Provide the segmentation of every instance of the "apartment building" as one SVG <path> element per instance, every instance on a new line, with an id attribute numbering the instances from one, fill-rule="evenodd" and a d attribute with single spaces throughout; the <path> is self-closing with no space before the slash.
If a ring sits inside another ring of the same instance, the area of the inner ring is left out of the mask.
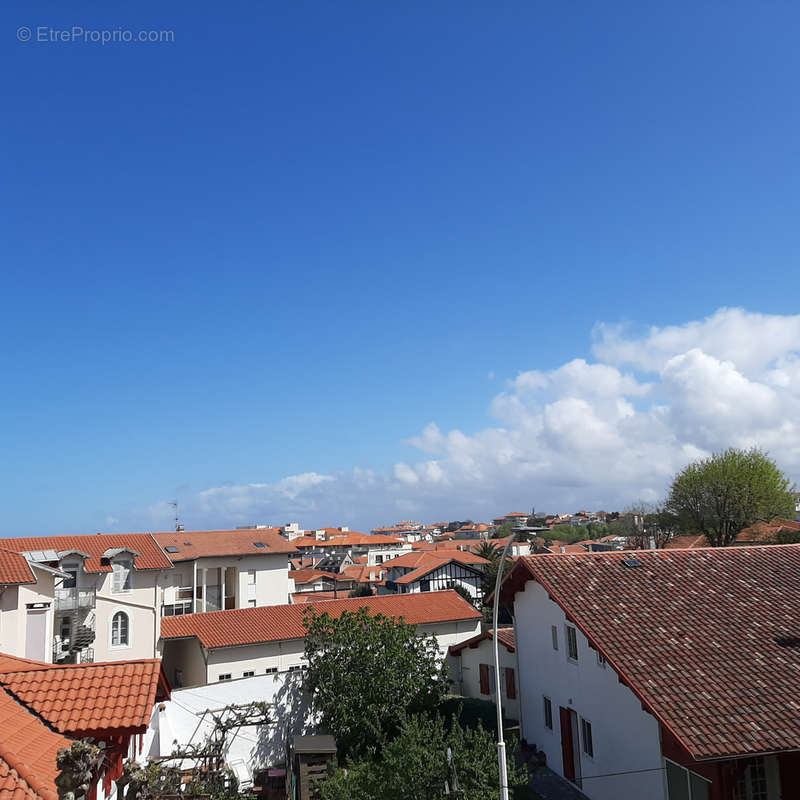
<path id="1" fill-rule="evenodd" d="M 230 608 L 287 603 L 289 592 L 288 557 L 297 551 L 272 528 L 228 531 L 182 531 L 175 533 L 144 533 L 15 538 L 3 540 L 4 549 L 0 553 L 0 651 L 48 663 L 84 663 L 157 657 L 161 618 L 168 616 Z"/>

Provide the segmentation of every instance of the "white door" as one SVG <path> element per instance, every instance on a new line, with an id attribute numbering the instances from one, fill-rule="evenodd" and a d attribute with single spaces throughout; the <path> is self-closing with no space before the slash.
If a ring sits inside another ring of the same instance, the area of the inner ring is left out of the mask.
<path id="1" fill-rule="evenodd" d="M 47 616 L 49 609 L 45 608 L 43 609 L 28 609 L 26 623 L 26 639 L 25 658 L 41 661 L 47 661 L 47 643 L 46 639 L 47 629 Z"/>

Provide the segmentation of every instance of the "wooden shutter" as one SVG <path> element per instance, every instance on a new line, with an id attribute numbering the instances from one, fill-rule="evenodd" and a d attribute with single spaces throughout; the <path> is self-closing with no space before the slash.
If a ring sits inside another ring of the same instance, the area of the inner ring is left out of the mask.
<path id="1" fill-rule="evenodd" d="M 479 664 L 480 684 L 480 690 L 481 694 L 487 695 L 490 693 L 489 666 L 485 664 Z"/>
<path id="2" fill-rule="evenodd" d="M 506 686 L 506 695 L 508 699 L 516 699 L 515 672 L 513 668 L 505 668 Z"/>

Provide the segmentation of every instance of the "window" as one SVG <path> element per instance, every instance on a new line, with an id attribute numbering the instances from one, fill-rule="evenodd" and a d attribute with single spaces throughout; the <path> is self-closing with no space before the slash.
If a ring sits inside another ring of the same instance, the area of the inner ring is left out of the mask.
<path id="1" fill-rule="evenodd" d="M 426 592 L 430 591 L 430 581 L 429 579 L 425 579 L 420 581 L 420 591 L 422 592 Z"/>
<path id="2" fill-rule="evenodd" d="M 117 593 L 131 590 L 131 561 L 118 561 L 112 564 L 113 576 L 112 592 Z"/>
<path id="3" fill-rule="evenodd" d="M 506 696 L 509 699 L 516 699 L 515 670 L 512 668 L 505 668 L 505 674 Z"/>
<path id="4" fill-rule="evenodd" d="M 265 674 L 274 674 L 278 672 L 278 668 L 276 667 L 270 667 L 265 670 Z"/>
<path id="5" fill-rule="evenodd" d="M 232 677 L 230 673 L 223 673 L 225 674 L 220 674 L 218 678 L 219 681 L 230 681 Z"/>
<path id="6" fill-rule="evenodd" d="M 111 637 L 111 647 L 124 647 L 129 646 L 129 623 L 128 616 L 125 612 L 119 611 L 112 616 Z"/>
<path id="7" fill-rule="evenodd" d="M 545 727 L 550 730 L 553 730 L 553 722 L 552 705 L 551 701 L 548 697 L 544 696 L 543 701 L 544 717 Z"/>
<path id="8" fill-rule="evenodd" d="M 255 673 L 254 671 L 246 671 L 244 672 L 243 673 L 243 677 L 246 678 L 253 677 Z"/>
<path id="9" fill-rule="evenodd" d="M 597 656 L 597 662 L 600 667 L 605 668 L 607 663 L 605 656 L 598 650 L 596 654 Z"/>
<path id="10" fill-rule="evenodd" d="M 592 736 L 592 728 L 591 723 L 581 717 L 581 739 L 583 752 L 590 757 L 594 756 Z"/>
<path id="11" fill-rule="evenodd" d="M 183 670 L 176 668 L 174 671 L 174 687 L 179 688 L 183 686 Z"/>
<path id="12" fill-rule="evenodd" d="M 252 608 L 256 607 L 256 600 L 254 599 L 249 599 L 248 602 L 248 607 L 250 607 Z"/>
<path id="13" fill-rule="evenodd" d="M 485 664 L 479 664 L 480 692 L 482 695 L 486 695 L 490 694 L 490 686 L 489 665 Z"/>
<path id="14" fill-rule="evenodd" d="M 551 626 L 552 643 L 553 649 L 557 651 L 559 649 L 558 644 L 558 630 L 556 625 Z"/>
<path id="15" fill-rule="evenodd" d="M 376 557 L 375 559 L 377 564 L 379 564 L 383 563 L 383 555 L 376 555 Z"/>
<path id="16" fill-rule="evenodd" d="M 68 575 L 68 577 L 63 579 L 61 586 L 66 589 L 75 588 L 77 583 L 77 576 L 78 568 L 76 564 L 66 564 L 60 569 Z"/>
<path id="17" fill-rule="evenodd" d="M 249 586 L 255 586 L 256 582 L 256 570 L 248 570 L 247 575 L 247 582 Z"/>
<path id="18" fill-rule="evenodd" d="M 665 758 L 665 767 L 667 783 L 667 795 L 670 800 L 709 800 L 709 781 L 701 776 Z M 767 793 L 761 794 L 754 792 L 748 793 L 743 790 L 743 778 L 735 788 L 733 796 L 736 800 L 760 800 L 767 797 Z M 747 767 L 743 772 L 747 773 Z"/>
<path id="19" fill-rule="evenodd" d="M 288 670 L 289 672 L 293 672 L 302 670 L 302 667 L 299 665 L 291 665 Z"/>
<path id="20" fill-rule="evenodd" d="M 576 630 L 573 626 L 567 625 L 566 630 L 567 648 L 568 658 L 575 661 L 578 661 L 578 656 L 577 635 Z"/>

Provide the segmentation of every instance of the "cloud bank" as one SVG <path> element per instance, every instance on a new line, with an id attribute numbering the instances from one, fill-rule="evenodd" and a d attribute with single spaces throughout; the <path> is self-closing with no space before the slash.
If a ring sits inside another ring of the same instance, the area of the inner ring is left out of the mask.
<path id="1" fill-rule="evenodd" d="M 419 461 L 396 463 L 386 475 L 357 467 L 328 475 L 313 472 L 285 477 L 276 483 L 215 487 L 181 499 L 182 516 L 194 527 L 298 521 L 303 525 L 345 524 L 362 529 L 408 517 L 428 522 L 454 518 L 484 519 L 513 510 L 528 510 L 533 503 L 541 511 L 574 510 L 578 507 L 614 509 L 639 499 L 654 500 L 662 497 L 673 475 L 689 461 L 730 446 L 765 448 L 794 480 L 800 473 L 800 316 L 763 315 L 739 309 L 720 309 L 707 319 L 637 332 L 623 325 L 596 324 L 592 336 L 592 360 L 575 359 L 551 371 L 522 371 L 492 400 L 488 412 L 494 424 L 473 433 L 442 429 L 433 421 L 409 441 L 419 452 Z M 171 508 L 164 502 L 150 508 L 153 527 L 169 527 Z"/>

